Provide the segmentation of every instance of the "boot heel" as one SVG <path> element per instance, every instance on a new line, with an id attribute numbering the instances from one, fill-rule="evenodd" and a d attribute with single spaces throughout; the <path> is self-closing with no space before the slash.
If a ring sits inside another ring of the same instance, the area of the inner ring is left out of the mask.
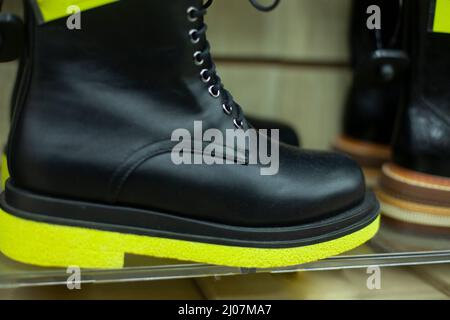
<path id="1" fill-rule="evenodd" d="M 41 266 L 77 266 L 81 268 L 100 268 L 104 269 L 119 268 L 124 267 L 124 251 L 121 247 L 120 235 L 110 232 L 84 228 L 54 225 L 24 219 L 13 216 L 0 208 L 0 251 L 8 257 L 20 262 Z"/>

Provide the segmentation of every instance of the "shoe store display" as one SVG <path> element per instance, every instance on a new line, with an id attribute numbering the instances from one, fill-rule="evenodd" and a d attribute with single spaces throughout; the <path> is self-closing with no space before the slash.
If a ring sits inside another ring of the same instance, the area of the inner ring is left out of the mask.
<path id="1" fill-rule="evenodd" d="M 0 0 L 0 298 L 117 299 L 313 299 L 381 299 L 440 299 L 450 296 L 443 288 L 449 283 L 450 229 L 450 0 L 349 0 L 343 4 L 332 1 L 221 0 Z M 197 306 L 188 302 L 162 308 L 179 316 L 250 315 L 274 316 L 279 309 L 275 303 L 242 305 Z"/>
<path id="2" fill-rule="evenodd" d="M 398 119 L 392 147 L 392 162 L 384 165 L 378 193 L 382 204 L 384 214 L 395 219 L 416 224 L 439 227 L 450 227 L 450 65 L 450 27 L 448 23 L 448 7 L 444 1 L 420 0 L 406 1 L 405 10 L 407 25 L 408 49 L 411 60 L 411 69 L 405 97 Z"/>
<path id="3" fill-rule="evenodd" d="M 232 130 L 252 128 L 240 107 L 224 87 L 216 71 L 206 36 L 207 27 L 203 19 L 212 1 L 190 0 L 138 0 L 106 1 L 83 12 L 83 29 L 72 32 L 68 30 L 59 2 L 48 0 L 29 7 L 26 21 L 28 58 L 24 68 L 25 80 L 20 83 L 20 98 L 15 110 L 8 145 L 8 162 L 11 176 L 1 197 L 0 226 L 0 252 L 14 260 L 40 266 L 78 266 L 86 268 L 123 268 L 125 253 L 248 268 L 264 268 L 295 265 L 333 256 L 357 247 L 373 237 L 379 228 L 378 203 L 371 191 L 366 191 L 363 174 L 357 164 L 346 156 L 334 153 L 302 150 L 285 144 L 275 144 L 279 149 L 279 169 L 277 175 L 263 176 L 260 164 L 238 163 L 230 165 L 177 165 L 171 159 L 171 152 L 177 143 L 171 140 L 172 132 L 181 128 L 192 130 L 195 121 L 201 121 L 204 129 Z"/>
<path id="4" fill-rule="evenodd" d="M 352 0 L 351 42 L 352 64 L 354 73 L 352 86 L 348 95 L 343 122 L 343 133 L 334 144 L 335 149 L 349 155 L 361 165 L 366 177 L 366 181 L 369 186 L 374 186 L 380 174 L 382 165 L 390 159 L 391 151 L 390 144 L 394 128 L 394 124 L 400 100 L 403 83 L 403 74 L 408 62 L 407 56 L 401 51 L 402 37 L 401 1 L 385 0 Z M 368 29 L 367 24 L 368 15 L 366 10 L 373 5 L 378 6 L 381 10 L 381 29 Z"/>

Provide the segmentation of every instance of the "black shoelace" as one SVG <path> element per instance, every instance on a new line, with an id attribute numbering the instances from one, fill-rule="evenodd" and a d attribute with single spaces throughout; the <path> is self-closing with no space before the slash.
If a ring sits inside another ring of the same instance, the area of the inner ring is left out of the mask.
<path id="1" fill-rule="evenodd" d="M 200 42 L 205 44 L 203 50 L 194 52 L 194 61 L 197 66 L 206 68 L 201 70 L 200 75 L 202 81 L 209 86 L 208 90 L 211 96 L 218 99 L 223 94 L 223 103 L 222 107 L 225 114 L 233 117 L 234 126 L 239 129 L 242 129 L 244 125 L 243 114 L 240 106 L 236 103 L 231 95 L 224 87 L 221 80 L 216 71 L 216 66 L 211 56 L 210 45 L 206 38 L 207 25 L 203 22 L 198 29 L 194 29 L 190 30 L 189 35 L 192 43 L 195 45 L 199 44 Z M 208 9 L 212 4 L 214 0 L 207 0 L 201 8 L 189 7 L 187 11 L 188 21 L 195 22 L 200 19 L 203 21 Z M 275 0 L 271 5 L 267 6 L 262 5 L 255 0 L 249 0 L 250 3 L 257 9 L 264 12 L 270 11 L 277 7 L 280 1 L 281 0 Z"/>

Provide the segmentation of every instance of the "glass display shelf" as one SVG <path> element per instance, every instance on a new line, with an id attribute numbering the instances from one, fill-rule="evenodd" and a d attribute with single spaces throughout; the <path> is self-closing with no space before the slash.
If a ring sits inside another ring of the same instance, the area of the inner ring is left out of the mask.
<path id="1" fill-rule="evenodd" d="M 115 270 L 81 270 L 81 283 L 108 283 L 206 277 L 215 277 L 256 273 L 285 273 L 307 271 L 332 270 L 354 268 L 365 268 L 371 266 L 387 267 L 450 263 L 450 234 L 449 230 L 414 227 L 384 219 L 380 230 L 376 237 L 366 244 L 352 251 L 342 255 L 311 263 L 286 268 L 268 269 L 251 269 L 227 267 L 145 257 L 131 256 L 126 257 L 126 268 Z M 66 269 L 56 268 L 44 268 L 29 266 L 12 261 L 0 254 L 0 288 L 13 288 L 65 284 L 69 276 Z"/>

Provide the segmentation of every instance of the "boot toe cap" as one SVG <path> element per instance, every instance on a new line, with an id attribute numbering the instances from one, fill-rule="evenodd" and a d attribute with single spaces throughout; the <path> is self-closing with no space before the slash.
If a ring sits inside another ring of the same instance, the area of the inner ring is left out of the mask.
<path id="1" fill-rule="evenodd" d="M 279 187 L 272 190 L 277 190 L 272 196 L 272 201 L 285 208 L 278 212 L 284 212 L 288 223 L 306 223 L 328 218 L 341 213 L 363 201 L 365 194 L 365 183 L 363 174 L 357 163 L 344 155 L 334 153 L 318 152 L 303 152 L 280 168 Z"/>

